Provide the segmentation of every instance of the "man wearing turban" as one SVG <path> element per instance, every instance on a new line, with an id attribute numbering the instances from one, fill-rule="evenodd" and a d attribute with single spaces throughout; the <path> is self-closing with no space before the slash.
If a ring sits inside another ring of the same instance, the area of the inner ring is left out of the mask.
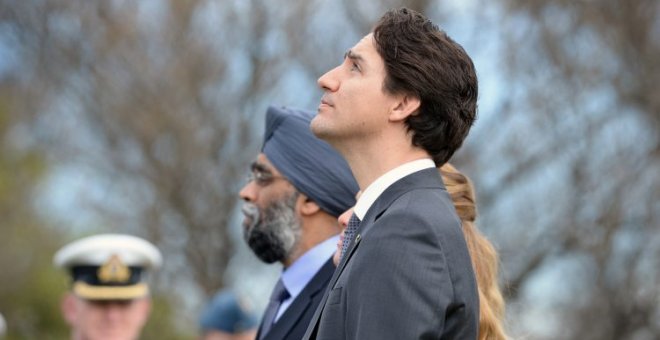
<path id="1" fill-rule="evenodd" d="M 269 107 L 266 116 L 266 130 L 261 152 L 251 166 L 248 182 L 239 193 L 244 202 L 242 209 L 245 216 L 243 223 L 244 238 L 251 249 L 265 263 L 281 262 L 284 268 L 281 276 L 273 290 L 269 304 L 260 323 L 257 339 L 301 339 L 313 314 L 334 271 L 332 260 L 340 230 L 337 217 L 354 204 L 358 186 L 345 160 L 325 142 L 315 137 L 308 128 L 314 115 L 309 112 L 284 108 Z"/>

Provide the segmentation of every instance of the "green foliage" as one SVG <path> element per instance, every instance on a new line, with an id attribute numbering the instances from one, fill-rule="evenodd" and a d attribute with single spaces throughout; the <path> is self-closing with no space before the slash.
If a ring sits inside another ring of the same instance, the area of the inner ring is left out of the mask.
<path id="1" fill-rule="evenodd" d="M 177 328 L 177 323 L 173 321 L 173 316 L 175 312 L 170 301 L 166 297 L 158 296 L 154 296 L 152 300 L 152 309 L 150 317 L 142 333 L 142 339 L 166 339 L 177 340 L 192 339 L 195 337 L 189 334 L 187 335 L 180 332 Z"/>
<path id="2" fill-rule="evenodd" d="M 36 150 L 16 150 L 7 139 L 14 123 L 5 102 L 0 99 L 0 186 L 0 227 L 2 236 L 0 240 L 0 266 L 4 274 L 0 277 L 0 311 L 6 319 L 8 328 L 7 339 L 61 339 L 67 337 L 68 332 L 59 314 L 59 297 L 64 286 L 61 275 L 52 267 L 51 260 L 52 253 L 61 243 L 61 237 L 36 215 L 32 201 L 33 189 L 47 169 L 45 159 Z"/>
<path id="3" fill-rule="evenodd" d="M 18 261 L 23 261 L 25 265 L 18 274 L 6 279 L 13 280 L 12 284 L 4 285 L 0 288 L 0 305 L 3 309 L 3 313 L 8 323 L 8 339 L 64 339 L 68 337 L 68 330 L 60 315 L 59 308 L 59 300 L 65 286 L 65 282 L 62 274 L 51 268 L 49 247 L 38 246 L 33 248 L 12 249 L 15 257 Z M 42 238 L 34 237 L 35 244 L 43 242 Z M 2 249 L 0 256 L 7 257 L 6 248 Z M 51 238 L 51 243 L 58 238 Z"/>

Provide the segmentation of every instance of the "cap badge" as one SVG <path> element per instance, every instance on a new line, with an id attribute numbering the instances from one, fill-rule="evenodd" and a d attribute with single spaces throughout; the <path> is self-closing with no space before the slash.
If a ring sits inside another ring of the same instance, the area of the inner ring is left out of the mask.
<path id="1" fill-rule="evenodd" d="M 117 255 L 112 255 L 109 260 L 98 269 L 97 275 L 100 281 L 104 283 L 114 282 L 119 283 L 124 283 L 128 281 L 130 277 L 130 269 L 123 263 Z"/>

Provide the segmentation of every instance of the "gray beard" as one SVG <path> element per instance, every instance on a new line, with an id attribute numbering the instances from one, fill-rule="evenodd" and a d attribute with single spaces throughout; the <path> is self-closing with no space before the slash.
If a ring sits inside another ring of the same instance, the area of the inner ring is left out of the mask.
<path id="1" fill-rule="evenodd" d="M 301 227 L 300 222 L 295 212 L 295 204 L 299 193 L 295 192 L 288 196 L 273 202 L 261 212 L 255 204 L 245 202 L 243 206 L 242 211 L 251 222 L 249 226 L 244 227 L 244 239 L 256 256 L 266 263 L 282 262 L 289 257 L 300 239 L 301 235 Z"/>

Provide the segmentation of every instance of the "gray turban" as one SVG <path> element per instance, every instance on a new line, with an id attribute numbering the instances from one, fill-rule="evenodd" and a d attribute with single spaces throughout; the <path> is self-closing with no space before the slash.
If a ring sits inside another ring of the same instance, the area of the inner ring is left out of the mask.
<path id="1" fill-rule="evenodd" d="M 331 215 L 336 217 L 355 204 L 355 195 L 359 189 L 347 162 L 330 145 L 314 136 L 310 129 L 310 123 L 315 114 L 311 112 L 287 108 L 281 108 L 270 106 L 267 111 L 266 118 L 266 128 L 262 151 L 277 170 L 283 174 L 293 185 L 300 192 L 304 194 L 316 203 L 323 210 Z"/>

